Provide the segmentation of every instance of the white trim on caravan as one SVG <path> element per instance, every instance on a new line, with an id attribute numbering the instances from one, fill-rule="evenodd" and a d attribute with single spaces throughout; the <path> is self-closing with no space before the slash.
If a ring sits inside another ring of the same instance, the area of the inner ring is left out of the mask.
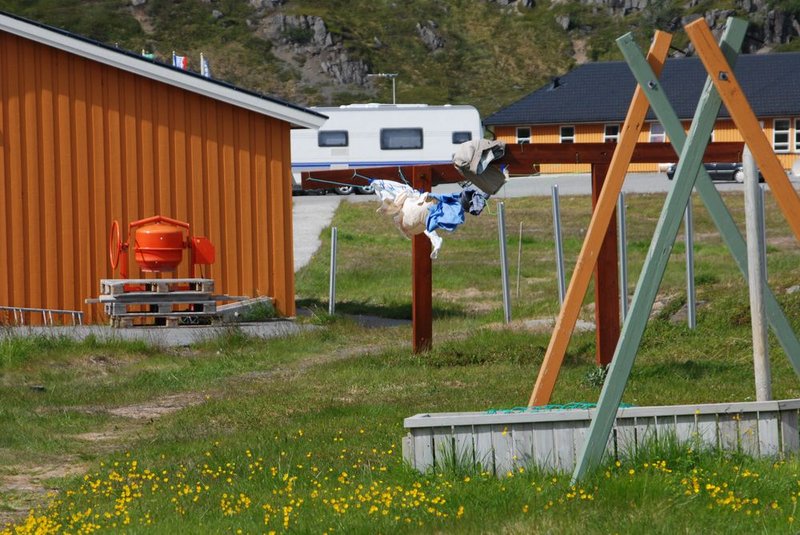
<path id="1" fill-rule="evenodd" d="M 291 155 L 294 189 L 300 189 L 300 172 L 306 171 L 405 165 L 418 165 L 450 163 L 457 146 L 466 141 L 483 138 L 483 130 L 479 114 L 474 107 L 466 105 L 451 105 L 431 106 L 423 104 L 355 104 L 337 107 L 313 107 L 309 109 L 327 116 L 328 120 L 317 130 L 291 130 Z M 354 188 L 335 188 L 336 193 L 349 194 Z"/>

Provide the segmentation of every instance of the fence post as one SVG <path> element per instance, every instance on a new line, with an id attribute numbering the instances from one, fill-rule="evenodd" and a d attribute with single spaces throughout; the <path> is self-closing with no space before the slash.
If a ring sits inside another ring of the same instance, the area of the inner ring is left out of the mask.
<path id="1" fill-rule="evenodd" d="M 500 247 L 503 295 L 504 321 L 507 325 L 511 320 L 511 309 L 510 294 L 509 275 L 507 255 L 505 227 L 505 217 L 504 202 L 498 202 L 498 227 Z"/>
<path id="2" fill-rule="evenodd" d="M 518 257 L 516 279 L 516 298 L 519 299 L 520 295 L 521 264 L 522 245 L 523 229 L 523 223 L 524 222 L 520 221 L 519 231 L 518 250 Z"/>
<path id="3" fill-rule="evenodd" d="M 693 237 L 693 220 L 692 201 L 690 196 L 686 207 L 684 224 L 685 230 L 686 264 L 687 300 L 687 318 L 688 326 L 691 330 L 696 328 L 696 294 L 694 272 Z"/>
<path id="4" fill-rule="evenodd" d="M 625 193 L 621 191 L 618 198 L 617 214 L 618 222 L 618 240 L 619 272 L 620 299 L 621 311 L 621 317 L 623 322 L 627 314 L 628 306 L 628 299 L 627 258 L 627 243 L 626 220 Z"/>
<path id="5" fill-rule="evenodd" d="M 745 173 L 745 184 L 744 189 L 748 263 L 748 277 L 751 317 L 754 369 L 756 393 L 756 401 L 767 401 L 772 399 L 771 377 L 767 338 L 767 328 L 763 296 L 765 281 L 764 274 L 765 270 L 762 261 L 762 232 L 760 228 L 762 218 L 759 212 L 759 194 L 758 169 L 752 154 L 746 145 L 743 154 L 743 169 Z"/>
<path id="6" fill-rule="evenodd" d="M 554 184 L 551 189 L 553 210 L 554 232 L 554 238 L 556 254 L 556 265 L 560 306 L 563 306 L 566 290 L 564 268 L 563 247 L 560 214 L 560 206 L 558 185 Z"/>
<path id="7" fill-rule="evenodd" d="M 335 312 L 336 288 L 336 262 L 337 250 L 338 232 L 337 227 L 331 227 L 331 243 L 330 262 L 329 285 L 329 307 L 328 311 L 329 315 L 333 315 Z"/>

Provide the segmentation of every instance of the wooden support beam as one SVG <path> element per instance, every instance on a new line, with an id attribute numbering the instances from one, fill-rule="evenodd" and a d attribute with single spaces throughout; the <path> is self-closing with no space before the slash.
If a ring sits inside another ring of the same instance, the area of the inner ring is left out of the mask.
<path id="1" fill-rule="evenodd" d="M 647 98 L 637 85 L 619 139 L 615 148 L 604 186 L 600 192 L 570 283 L 532 393 L 529 406 L 549 404 L 571 335 L 574 329 L 586 291 L 604 239 L 616 208 L 616 202 L 630 162 L 636 147 L 639 134 L 643 126 L 648 108 Z M 662 69 L 671 41 L 671 35 L 660 31 L 655 34 L 648 56 L 648 61 L 657 74 Z"/>
<path id="2" fill-rule="evenodd" d="M 428 351 L 432 346 L 432 262 L 430 256 L 432 249 L 430 241 L 424 234 L 419 234 L 412 237 L 412 346 L 414 354 Z M 429 166 L 414 166 L 411 171 L 412 187 L 417 190 L 427 192 L 431 191 L 431 171 Z"/>
<path id="3" fill-rule="evenodd" d="M 492 163 L 507 166 L 511 174 L 529 174 L 529 169 L 537 164 L 557 163 L 609 164 L 618 148 L 620 143 L 537 143 L 535 144 L 507 144 L 504 156 Z M 654 143 L 644 142 L 638 143 L 634 140 L 634 146 L 626 149 L 628 163 L 656 163 L 677 162 L 677 154 L 669 143 Z M 716 142 L 709 145 L 703 160 L 707 162 L 741 162 L 742 142 Z M 645 123 L 643 119 L 635 126 L 640 127 Z"/>
<path id="4" fill-rule="evenodd" d="M 573 483 L 581 479 L 600 462 L 638 350 L 661 281 L 687 204 L 699 173 L 703 171 L 702 156 L 713 130 L 721 103 L 718 93 L 714 89 L 711 80 L 707 80 L 678 163 L 672 189 L 668 193 L 632 300 L 630 312 L 626 318 L 618 345 L 601 392 L 595 416 L 590 426 L 572 478 Z M 653 80 L 652 73 L 646 62 L 638 62 L 626 54 L 627 48 L 620 46 L 639 85 L 652 103 L 657 98 L 665 98 L 657 80 Z M 746 31 L 746 23 L 729 17 L 723 38 L 728 53 L 733 57 L 740 47 Z M 618 39 L 618 43 L 633 40 L 629 34 Z"/>
<path id="5" fill-rule="evenodd" d="M 607 366 L 611 362 L 620 332 L 620 310 L 616 210 L 613 210 L 599 252 L 594 272 L 595 303 L 596 361 L 599 366 Z M 608 164 L 592 164 L 592 197 L 593 213 L 596 208 L 609 168 Z"/>
<path id="6" fill-rule="evenodd" d="M 777 203 L 798 240 L 800 240 L 800 197 L 790 182 L 782 166 L 765 135 L 740 86 L 729 63 L 725 58 L 722 51 L 715 41 L 704 19 L 699 19 L 685 26 L 686 31 L 730 115 L 753 155 L 761 172 L 773 193 Z"/>

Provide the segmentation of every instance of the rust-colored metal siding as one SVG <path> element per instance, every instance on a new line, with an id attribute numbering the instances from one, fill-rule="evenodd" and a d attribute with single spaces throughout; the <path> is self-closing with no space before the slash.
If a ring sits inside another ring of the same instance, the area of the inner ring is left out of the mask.
<path id="1" fill-rule="evenodd" d="M 90 322 L 102 319 L 100 307 L 83 305 L 84 299 L 98 294 L 100 278 L 112 278 L 108 257 L 109 229 L 112 219 L 119 219 L 125 232 L 130 221 L 159 214 L 190 222 L 193 234 L 208 236 L 217 248 L 217 262 L 202 274 L 215 279 L 217 293 L 273 296 L 278 311 L 287 316 L 295 314 L 292 238 L 289 129 L 288 123 L 8 34 L 0 32 L 0 267 L 0 305 L 85 310 Z M 176 276 L 188 276 L 187 258 Z M 137 276 L 139 270 L 131 258 L 130 276 Z"/>

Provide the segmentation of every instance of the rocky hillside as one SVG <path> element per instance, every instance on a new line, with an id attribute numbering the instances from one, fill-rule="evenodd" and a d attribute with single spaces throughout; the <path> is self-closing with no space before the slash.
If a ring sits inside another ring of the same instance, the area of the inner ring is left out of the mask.
<path id="1" fill-rule="evenodd" d="M 201 51 L 209 60 L 214 77 L 306 105 L 324 105 L 366 101 L 391 102 L 391 80 L 367 76 L 371 73 L 397 73 L 397 102 L 472 103 L 485 115 L 519 98 L 578 63 L 619 58 L 613 39 L 632 30 L 645 48 L 655 28 L 675 32 L 676 54 L 692 52 L 681 30 L 684 23 L 702 16 L 718 30 L 732 14 L 752 20 L 746 52 L 800 48 L 800 4 L 797 0 L 579 0 L 57 0 L 0 0 L 0 9 L 74 31 L 98 40 L 136 51 L 145 50 L 168 62 L 173 52 L 190 57 L 189 69 L 198 70 Z"/>

